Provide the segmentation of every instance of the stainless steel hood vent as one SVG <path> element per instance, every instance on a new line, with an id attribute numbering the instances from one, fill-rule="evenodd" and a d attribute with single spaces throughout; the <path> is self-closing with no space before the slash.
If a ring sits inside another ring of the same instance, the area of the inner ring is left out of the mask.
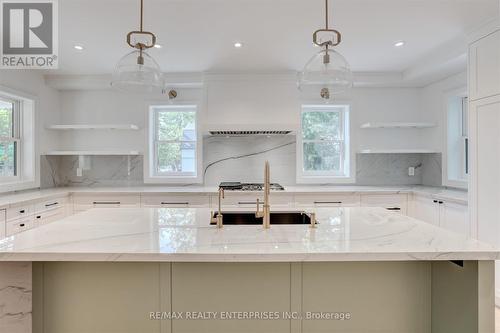
<path id="1" fill-rule="evenodd" d="M 292 133 L 292 131 L 290 130 L 211 130 L 210 129 L 209 134 L 213 136 L 234 136 L 257 135 L 261 135 L 265 136 L 276 135 L 286 135 Z"/>

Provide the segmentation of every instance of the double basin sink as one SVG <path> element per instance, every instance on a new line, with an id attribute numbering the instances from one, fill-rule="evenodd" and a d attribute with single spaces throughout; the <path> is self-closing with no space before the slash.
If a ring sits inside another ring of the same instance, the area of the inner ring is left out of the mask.
<path id="1" fill-rule="evenodd" d="M 270 212 L 270 223 L 278 225 L 299 224 L 310 224 L 311 220 L 309 216 L 304 212 Z M 255 212 L 222 212 L 223 218 L 223 225 L 260 225 L 263 223 L 262 218 L 256 218 Z M 213 217 L 216 217 L 217 213 L 213 213 Z M 216 224 L 215 222 L 211 222 L 211 224 Z"/>

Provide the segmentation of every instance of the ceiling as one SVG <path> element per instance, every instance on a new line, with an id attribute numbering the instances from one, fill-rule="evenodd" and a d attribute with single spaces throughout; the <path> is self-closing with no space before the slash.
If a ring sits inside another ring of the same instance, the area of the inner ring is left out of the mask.
<path id="1" fill-rule="evenodd" d="M 145 29 L 155 33 L 162 48 L 149 51 L 165 72 L 266 72 L 300 70 L 317 49 L 312 46 L 312 32 L 324 25 L 323 0 L 145 0 Z M 401 72 L 426 59 L 439 47 L 457 41 L 463 41 L 466 33 L 498 15 L 499 0 L 330 0 L 331 27 L 342 31 L 343 41 L 337 49 L 348 59 L 353 70 L 359 72 Z M 118 60 L 130 50 L 125 41 L 126 32 L 138 29 L 139 12 L 139 0 L 59 0 L 60 52 L 60 67 L 56 74 L 94 74 L 111 73 Z M 399 48 L 394 47 L 394 43 L 400 40 L 406 41 L 406 46 Z M 238 50 L 232 45 L 239 40 L 245 45 Z M 76 44 L 84 45 L 84 51 L 77 51 L 72 47 Z"/>

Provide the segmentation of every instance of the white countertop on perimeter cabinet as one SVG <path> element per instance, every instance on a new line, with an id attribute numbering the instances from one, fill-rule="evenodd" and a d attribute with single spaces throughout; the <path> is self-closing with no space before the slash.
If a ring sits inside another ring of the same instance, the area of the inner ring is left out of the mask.
<path id="1" fill-rule="evenodd" d="M 12 193 L 0 194 L 0 208 L 14 204 L 42 199 L 49 199 L 54 197 L 76 193 L 136 193 L 145 194 L 149 193 L 182 194 L 196 193 L 203 194 L 213 194 L 217 193 L 217 186 L 135 186 L 133 187 L 63 187 L 50 189 L 21 191 Z M 285 186 L 285 191 L 273 191 L 272 194 L 287 193 L 363 193 L 367 194 L 386 193 L 415 193 L 430 196 L 438 199 L 451 200 L 465 204 L 467 203 L 467 191 L 448 189 L 441 187 L 415 186 L 333 186 L 311 185 L 309 186 Z"/>
<path id="2" fill-rule="evenodd" d="M 0 261 L 205 261 L 213 262 L 226 261 L 352 261 L 473 260 L 494 260 L 499 258 L 498 249 L 424 222 L 379 208 L 314 208 L 319 224 L 315 230 L 306 225 L 273 225 L 267 231 L 260 225 L 228 225 L 221 229 L 209 225 L 209 210 L 205 208 L 113 208 L 93 209 L 67 217 L 61 220 L 0 240 Z"/>

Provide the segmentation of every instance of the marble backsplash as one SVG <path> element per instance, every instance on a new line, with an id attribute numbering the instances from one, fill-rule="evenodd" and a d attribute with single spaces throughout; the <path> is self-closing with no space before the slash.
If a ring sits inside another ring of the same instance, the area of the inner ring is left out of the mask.
<path id="1" fill-rule="evenodd" d="M 204 180 L 205 185 L 216 185 L 223 181 L 233 181 L 262 182 L 264 161 L 270 160 L 272 174 L 272 181 L 287 185 L 296 185 L 296 179 L 295 171 L 296 159 L 295 136 L 258 137 L 250 136 L 248 137 L 206 137 L 203 144 Z M 78 156 L 41 156 L 41 184 L 43 188 L 59 186 L 128 186 L 143 185 L 143 156 L 97 156 L 85 158 L 85 168 L 81 177 L 77 176 L 77 169 L 81 164 Z M 356 185 L 418 185 L 441 186 L 441 154 L 356 154 Z M 415 176 L 408 176 L 408 167 L 415 167 Z"/>

